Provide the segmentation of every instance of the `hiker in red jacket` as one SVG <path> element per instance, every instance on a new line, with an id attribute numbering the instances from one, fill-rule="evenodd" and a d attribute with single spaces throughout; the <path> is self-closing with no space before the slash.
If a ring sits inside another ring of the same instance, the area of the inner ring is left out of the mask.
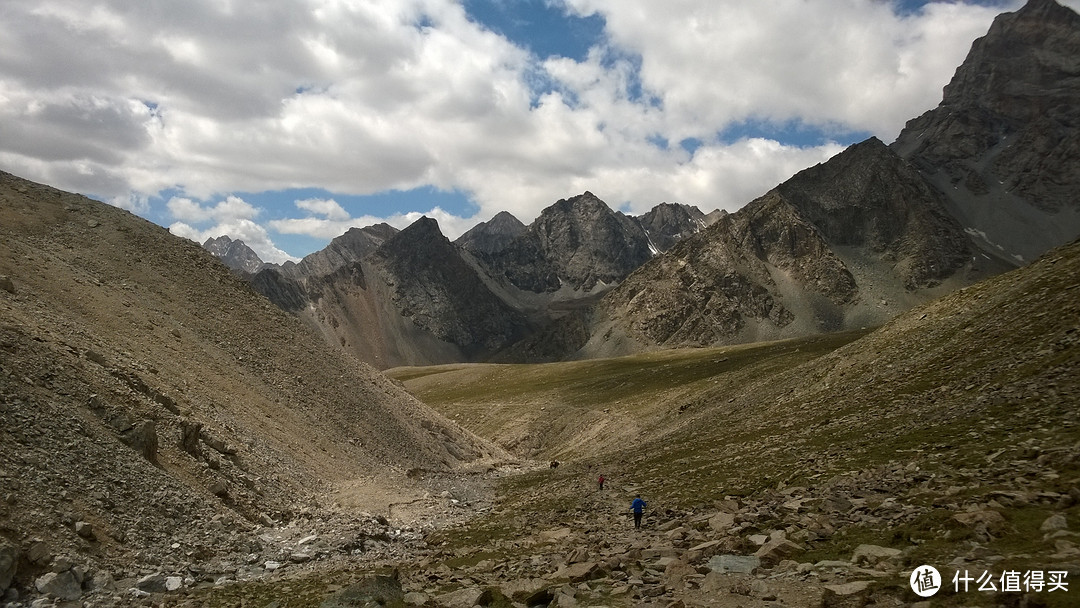
<path id="1" fill-rule="evenodd" d="M 599 490 L 603 490 L 604 483 L 605 481 L 605 477 L 601 474 L 598 479 Z"/>

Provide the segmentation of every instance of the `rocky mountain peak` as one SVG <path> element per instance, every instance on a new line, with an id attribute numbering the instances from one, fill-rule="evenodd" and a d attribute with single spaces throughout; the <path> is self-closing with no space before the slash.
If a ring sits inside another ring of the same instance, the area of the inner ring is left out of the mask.
<path id="1" fill-rule="evenodd" d="M 384 223 L 360 228 L 353 227 L 340 236 L 333 239 L 324 249 L 311 253 L 298 263 L 287 262 L 280 267 L 282 274 L 293 279 L 328 275 L 344 267 L 351 265 L 369 255 L 398 232 L 396 228 Z"/>
<path id="2" fill-rule="evenodd" d="M 491 254 L 500 251 L 505 248 L 526 229 L 525 225 L 509 212 L 502 211 L 486 222 L 482 222 L 466 232 L 454 242 L 467 250 L 475 252 Z"/>
<path id="3" fill-rule="evenodd" d="M 203 248 L 207 250 L 220 259 L 230 268 L 237 271 L 250 274 L 256 273 L 266 265 L 253 250 L 241 240 L 234 240 L 225 235 L 215 238 L 210 238 L 203 244 Z"/>
<path id="4" fill-rule="evenodd" d="M 1055 0 L 1029 0 L 1025 5 L 1014 14 L 1018 16 L 1033 19 L 1038 19 L 1053 22 L 1059 22 L 1077 18 L 1077 14 L 1069 8 L 1062 5 Z"/>
<path id="5" fill-rule="evenodd" d="M 537 292 L 554 291 L 566 284 L 574 290 L 591 291 L 599 285 L 609 286 L 617 283 L 652 256 L 647 235 L 637 222 L 623 214 L 612 210 L 606 203 L 588 191 L 580 195 L 559 201 L 544 210 L 540 215 L 513 244 L 494 258 L 492 263 L 519 288 Z"/>
<path id="6" fill-rule="evenodd" d="M 968 56 L 945 88 L 941 105 L 908 122 L 891 148 L 910 161 L 948 198 L 951 213 L 979 237 L 979 244 L 988 252 L 1007 255 L 1017 262 L 1028 261 L 1051 248 L 1071 241 L 1080 231 L 1080 206 L 1075 193 L 1080 190 L 1080 69 L 1080 15 L 1052 0 L 1033 0 L 1018 11 L 997 16 L 986 35 L 974 41 Z"/>
<path id="7" fill-rule="evenodd" d="M 437 220 L 424 216 L 396 234 L 378 247 L 374 254 L 379 258 L 422 263 L 429 260 L 434 263 L 439 257 L 447 255 L 454 250 L 453 244 L 442 234 Z"/>
<path id="8" fill-rule="evenodd" d="M 667 251 L 677 242 L 687 238 L 704 228 L 706 224 L 704 214 L 696 207 L 683 204 L 665 202 L 658 205 L 648 212 L 637 218 L 642 227 L 648 235 L 653 246 L 660 252 Z"/>
<path id="9" fill-rule="evenodd" d="M 457 346 L 467 356 L 494 351 L 515 339 L 525 324 L 525 317 L 491 292 L 475 268 L 461 254 L 461 250 L 442 235 L 437 220 L 424 216 L 383 244 L 370 258 L 390 293 L 395 309 L 415 326 L 442 341 Z"/>
<path id="10" fill-rule="evenodd" d="M 945 88 L 942 106 L 980 105 L 1015 119 L 1030 120 L 1059 104 L 1030 103 L 1033 97 L 1052 102 L 1064 92 L 1075 90 L 1074 78 L 1080 63 L 1080 15 L 1053 0 L 1033 0 L 1018 11 L 998 16 L 986 35 L 974 41 L 968 56 Z"/>

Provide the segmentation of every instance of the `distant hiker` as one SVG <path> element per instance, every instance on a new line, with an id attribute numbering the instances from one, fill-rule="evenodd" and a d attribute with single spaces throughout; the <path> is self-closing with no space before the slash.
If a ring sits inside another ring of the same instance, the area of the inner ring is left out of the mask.
<path id="1" fill-rule="evenodd" d="M 601 474 L 598 478 L 598 480 L 599 490 L 603 490 L 604 483 L 605 481 L 605 477 Z"/>
<path id="2" fill-rule="evenodd" d="M 553 469 L 559 468 L 558 467 L 560 463 L 556 460 L 552 460 L 550 463 L 550 468 Z"/>
<path id="3" fill-rule="evenodd" d="M 640 528 L 644 509 L 646 508 L 646 502 L 642 499 L 640 495 L 637 495 L 632 503 L 631 508 L 633 512 L 635 528 Z"/>

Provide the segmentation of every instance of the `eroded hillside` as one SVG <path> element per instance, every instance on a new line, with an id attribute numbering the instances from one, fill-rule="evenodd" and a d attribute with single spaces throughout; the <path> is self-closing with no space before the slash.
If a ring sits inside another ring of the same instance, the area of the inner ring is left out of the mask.
<path id="1" fill-rule="evenodd" d="M 501 451 L 434 413 L 371 368 L 331 348 L 293 316 L 279 311 L 200 247 L 117 208 L 0 173 L 0 415 L 0 544 L 15 551 L 15 587 L 25 589 L 49 569 L 70 577 L 73 567 L 116 579 L 157 571 L 196 581 L 237 574 L 227 557 L 262 552 L 254 531 L 325 513 L 334 490 L 346 490 L 354 511 L 386 512 L 389 502 L 421 498 L 426 490 L 405 476 L 407 471 L 455 472 L 488 465 Z"/>

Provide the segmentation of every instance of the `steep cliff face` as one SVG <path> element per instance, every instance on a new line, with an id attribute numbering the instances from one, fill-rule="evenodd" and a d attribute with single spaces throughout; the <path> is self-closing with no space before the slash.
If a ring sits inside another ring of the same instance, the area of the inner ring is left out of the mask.
<path id="1" fill-rule="evenodd" d="M 474 267 L 462 257 L 462 251 L 451 243 L 440 231 L 436 221 L 425 216 L 382 245 L 369 259 L 382 281 L 389 288 L 394 306 L 400 315 L 438 339 L 458 346 L 468 355 L 490 354 L 519 337 L 527 325 L 525 317 L 492 292 Z"/>
<path id="2" fill-rule="evenodd" d="M 1068 241 L 1080 232 L 1080 97 L 1080 15 L 1052 0 L 1033 0 L 1018 11 L 998 16 L 985 36 L 975 41 L 967 57 L 945 89 L 940 106 L 909 122 L 891 148 L 909 160 L 946 195 L 952 211 L 986 250 L 1003 253 L 1019 262 L 1028 261 L 1050 248 Z"/>
<path id="3" fill-rule="evenodd" d="M 898 275 L 907 287 L 914 289 L 930 286 L 953 273 L 971 258 L 970 245 L 961 225 L 946 212 L 944 199 L 913 167 L 899 158 L 875 137 L 853 146 L 824 163 L 800 172 L 779 186 L 776 191 L 795 208 L 801 217 L 814 226 L 832 246 L 857 248 L 863 255 L 894 263 Z"/>

